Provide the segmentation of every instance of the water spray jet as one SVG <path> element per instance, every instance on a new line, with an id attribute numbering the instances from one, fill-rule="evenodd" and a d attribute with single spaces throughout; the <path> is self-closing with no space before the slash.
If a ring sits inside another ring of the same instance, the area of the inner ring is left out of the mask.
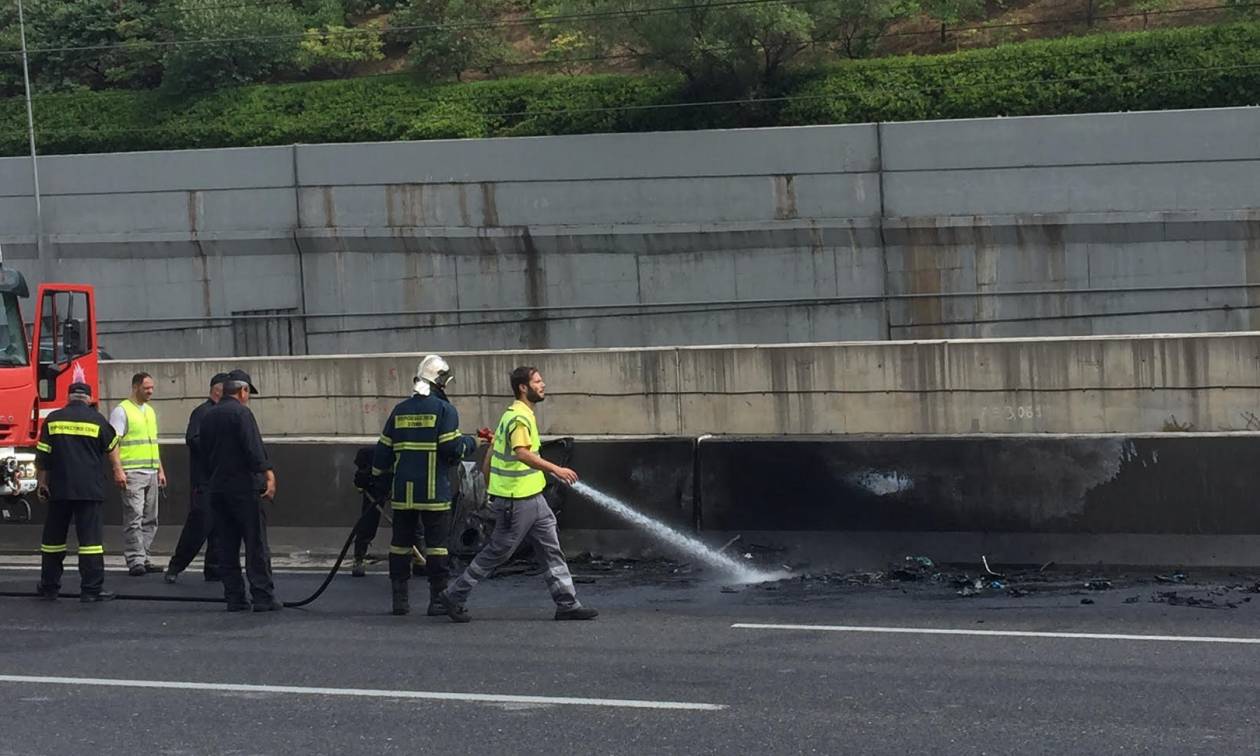
<path id="1" fill-rule="evenodd" d="M 779 579 L 782 575 L 765 573 L 751 568 L 693 538 L 676 531 L 663 523 L 636 510 L 621 501 L 581 482 L 572 485 L 574 491 L 608 511 L 629 522 L 642 528 L 659 540 L 711 566 L 728 573 L 737 583 L 757 583 Z"/>

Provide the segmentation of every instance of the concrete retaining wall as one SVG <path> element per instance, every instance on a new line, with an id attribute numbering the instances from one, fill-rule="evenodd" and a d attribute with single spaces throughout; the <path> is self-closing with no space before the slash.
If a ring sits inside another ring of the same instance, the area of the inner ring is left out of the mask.
<path id="1" fill-rule="evenodd" d="M 978 561 L 981 553 L 1000 563 L 1080 563 L 1260 565 L 1260 509 L 1253 506 L 1260 470 L 1252 461 L 1260 454 L 1260 434 L 1170 436 L 1032 437 L 725 439 L 576 440 L 571 462 L 587 482 L 680 529 L 715 543 L 742 534 L 742 550 L 762 546 L 783 550 L 782 560 L 868 566 L 913 553 L 947 560 Z M 358 516 L 359 500 L 352 486 L 352 459 L 359 440 L 330 443 L 271 443 L 281 491 L 269 519 L 287 549 L 328 549 L 342 541 Z M 569 491 L 554 500 L 569 549 L 593 548 L 605 554 L 665 553 L 638 532 Z M 172 543 L 187 510 L 186 457 L 180 445 L 163 448 L 173 484 L 163 505 L 163 543 Z M 32 550 L 38 536 L 30 527 L 0 528 L 0 549 Z M 117 524 L 122 516 L 116 501 L 108 503 L 106 523 Z"/>
<path id="2" fill-rule="evenodd" d="M 54 157 L 40 159 L 48 250 L 36 260 L 29 160 L 0 159 L 0 238 L 7 262 L 33 278 L 85 281 L 98 286 L 105 347 L 119 357 L 154 357 L 805 342 L 850 339 L 982 337 L 1260 329 L 1260 144 L 1260 108 L 670 133 L 312 146 Z"/>
<path id="3" fill-rule="evenodd" d="M 508 372 L 519 363 L 539 366 L 548 382 L 548 401 L 538 408 L 541 430 L 550 435 L 612 435 L 793 434 L 1142 433 L 1166 431 L 1260 431 L 1260 333 L 1010 340 L 889 342 L 619 350 L 586 350 L 447 354 L 457 374 L 451 392 L 466 431 L 495 424 L 506 402 Z M 181 435 L 188 412 L 204 396 L 209 376 L 231 366 L 244 366 L 264 392 L 251 403 L 266 434 L 277 436 L 370 436 L 378 433 L 393 406 L 408 393 L 420 354 L 192 361 L 186 360 L 104 363 L 103 395 L 110 403 L 128 394 L 130 376 L 139 368 L 153 373 L 158 384 L 155 402 L 165 435 Z"/>

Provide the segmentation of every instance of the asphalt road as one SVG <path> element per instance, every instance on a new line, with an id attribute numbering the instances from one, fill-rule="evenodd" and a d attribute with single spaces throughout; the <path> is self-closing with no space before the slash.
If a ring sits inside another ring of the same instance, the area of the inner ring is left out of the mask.
<path id="1" fill-rule="evenodd" d="M 361 580 L 342 578 L 312 607 L 262 615 L 225 613 L 219 605 L 118 601 L 101 605 L 0 598 L 0 754 L 109 754 L 538 753 L 561 754 L 730 753 L 1254 753 L 1259 746 L 1260 608 L 1225 580 L 1192 589 L 1213 596 L 1232 589 L 1237 609 L 1177 606 L 1151 601 L 1162 586 L 1125 583 L 1110 591 L 1071 590 L 1073 578 L 1017 599 L 1002 593 L 962 599 L 948 586 L 785 584 L 724 594 L 719 584 L 658 570 L 608 571 L 579 586 L 583 600 L 604 612 L 594 623 L 554 623 L 542 578 L 519 575 L 488 581 L 472 597 L 473 623 L 458 626 L 442 618 L 388 616 L 388 581 L 380 572 Z M 157 577 L 129 578 L 113 573 L 108 586 L 129 593 L 215 596 L 214 586 L 190 579 L 168 587 Z M 319 578 L 309 573 L 278 576 L 282 598 L 292 600 L 311 591 Z M 0 590 L 24 590 L 34 582 L 32 570 L 0 569 Z M 928 634 L 940 630 L 1095 634 L 1102 637 Z M 735 628 L 740 624 L 860 627 L 847 630 Z M 1161 640 L 1117 638 L 1113 635 L 1163 636 Z"/>

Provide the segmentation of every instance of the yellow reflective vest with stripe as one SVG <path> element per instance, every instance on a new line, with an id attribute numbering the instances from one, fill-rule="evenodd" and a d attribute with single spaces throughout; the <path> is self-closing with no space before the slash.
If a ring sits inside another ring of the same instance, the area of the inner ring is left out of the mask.
<path id="1" fill-rule="evenodd" d="M 529 406 L 517 400 L 504 413 L 495 432 L 487 491 L 490 496 L 515 499 L 532 497 L 542 492 L 546 486 L 546 478 L 544 473 L 527 466 L 516 457 L 510 438 L 518 426 L 528 429 L 530 442 L 529 450 L 538 454 L 541 444 L 535 416 Z"/>
<path id="2" fill-rule="evenodd" d="M 473 453 L 476 441 L 460 432 L 458 413 L 451 403 L 435 395 L 424 396 L 414 395 L 396 406 L 387 420 L 374 452 L 372 464 L 372 475 L 380 476 L 392 473 L 391 502 L 393 509 L 404 510 L 445 511 L 451 508 L 451 493 L 450 468 Z"/>
<path id="3" fill-rule="evenodd" d="M 140 407 L 129 399 L 121 402 L 120 405 L 126 414 L 127 422 L 126 432 L 120 442 L 120 456 L 124 470 L 158 470 L 159 466 L 158 426 L 154 410 L 147 403 Z"/>

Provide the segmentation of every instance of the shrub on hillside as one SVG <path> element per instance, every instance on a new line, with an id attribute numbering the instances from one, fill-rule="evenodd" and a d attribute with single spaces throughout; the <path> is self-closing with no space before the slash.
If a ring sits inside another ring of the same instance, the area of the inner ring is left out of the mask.
<path id="1" fill-rule="evenodd" d="M 1260 23 L 1198 29 L 1187 29 L 1041 42 L 950 55 L 859 61 L 789 78 L 777 93 L 783 100 L 708 105 L 684 100 L 685 82 L 679 75 L 627 76 L 545 76 L 429 86 L 405 75 L 343 80 L 229 88 L 194 96 L 170 97 L 158 92 L 80 92 L 39 97 L 34 104 L 39 147 L 44 154 L 305 143 L 662 130 L 779 124 L 783 125 L 1250 105 L 1260 103 Z M 0 153 L 12 155 L 26 151 L 24 103 L 19 96 L 0 100 Z"/>

